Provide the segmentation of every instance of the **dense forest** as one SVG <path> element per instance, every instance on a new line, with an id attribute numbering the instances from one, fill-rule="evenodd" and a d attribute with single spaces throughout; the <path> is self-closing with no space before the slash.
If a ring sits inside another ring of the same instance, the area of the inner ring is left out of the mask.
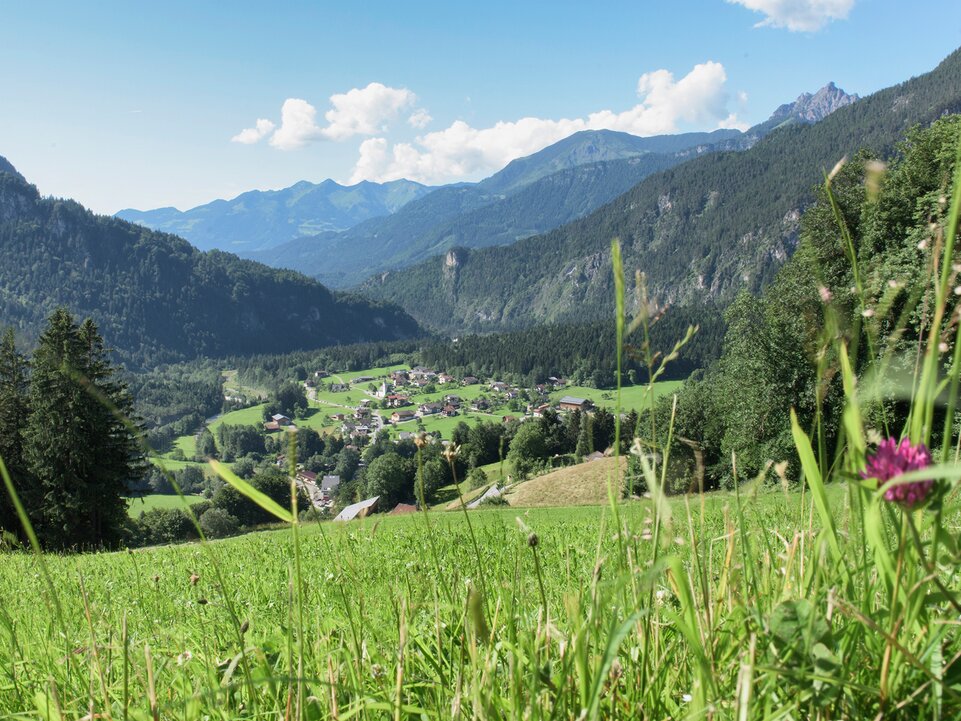
<path id="1" fill-rule="evenodd" d="M 644 270 L 652 297 L 662 303 L 698 304 L 710 298 L 725 306 L 744 288 L 756 293 L 770 282 L 797 245 L 800 213 L 813 201 L 820 176 L 844 156 L 866 147 L 885 157 L 914 124 L 928 124 L 944 114 L 961 110 L 961 51 L 954 52 L 934 71 L 845 106 L 814 125 L 791 125 L 777 129 L 748 151 L 708 154 L 651 177 L 593 214 L 549 233 L 522 240 L 511 246 L 474 250 L 458 248 L 408 269 L 380 275 L 363 284 L 365 294 L 399 303 L 426 326 L 453 334 L 525 327 L 541 323 L 590 322 L 610 314 L 613 295 L 610 252 L 611 238 L 621 239 L 626 268 Z"/>
<path id="2" fill-rule="evenodd" d="M 886 171 L 867 153 L 859 154 L 838 171 L 831 183 L 831 197 L 823 186 L 814 205 L 803 216 L 799 249 L 761 296 L 741 292 L 726 312 L 728 327 L 720 360 L 682 388 L 674 431 L 676 435 L 697 442 L 704 451 L 708 480 L 714 484 L 731 480 L 731 453 L 737 456 L 743 479 L 762 471 L 769 462 L 796 460 L 789 416 L 792 407 L 823 448 L 832 449 L 838 437 L 843 398 L 835 339 L 846 341 L 867 402 L 862 411 L 875 434 L 898 436 L 910 403 L 911 378 L 917 361 L 918 343 L 931 325 L 933 281 L 945 264 L 955 291 L 941 328 L 943 363 L 949 365 L 961 316 L 961 244 L 956 244 L 954 259 L 942 259 L 948 200 L 961 137 L 961 116 L 950 116 L 923 130 L 913 130 Z M 670 408 L 660 408 L 660 428 L 666 429 Z M 837 217 L 850 234 L 850 249 Z M 881 404 L 876 397 L 894 398 Z M 943 427 L 943 417 L 932 420 Z"/>
<path id="3" fill-rule="evenodd" d="M 59 305 L 96 320 L 107 343 L 129 365 L 143 367 L 202 356 L 288 351 L 341 343 L 409 337 L 420 334 L 416 322 L 395 307 L 333 292 L 301 274 L 273 269 L 220 251 L 202 253 L 180 238 L 148 230 L 117 219 L 95 215 L 73 201 L 44 198 L 5 161 L 0 167 L 0 310 L 0 324 L 9 325 L 28 344 L 37 340 L 45 318 Z"/>

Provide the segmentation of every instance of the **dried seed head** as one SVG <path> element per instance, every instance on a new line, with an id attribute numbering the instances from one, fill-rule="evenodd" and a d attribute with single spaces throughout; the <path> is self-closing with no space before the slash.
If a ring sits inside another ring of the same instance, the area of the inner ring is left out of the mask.
<path id="1" fill-rule="evenodd" d="M 420 432 L 414 437 L 414 442 L 417 448 L 424 448 L 427 444 L 427 436 L 426 432 Z"/>
<path id="2" fill-rule="evenodd" d="M 198 604 L 201 605 L 206 605 L 210 602 L 205 598 L 201 598 L 199 599 L 198 600 Z"/>
<path id="3" fill-rule="evenodd" d="M 834 178 L 847 162 L 847 156 L 844 156 L 837 162 L 829 174 L 828 179 L 829 182 L 834 179 Z"/>
<path id="4" fill-rule="evenodd" d="M 946 353 L 949 349 L 948 343 L 943 341 L 941 343 L 940 341 L 938 348 L 940 353 Z"/>
<path id="5" fill-rule="evenodd" d="M 190 583 L 192 586 L 196 586 L 200 579 L 199 575 L 195 573 L 192 573 L 190 577 Z"/>
<path id="6" fill-rule="evenodd" d="M 536 533 L 531 532 L 529 535 L 527 540 L 528 546 L 532 548 L 536 548 L 539 543 L 539 539 Z"/>
<path id="7" fill-rule="evenodd" d="M 443 453 L 443 455 L 449 462 L 453 462 L 458 456 L 459 451 L 459 447 L 455 444 L 451 443 L 447 447 Z"/>
<path id="8" fill-rule="evenodd" d="M 153 580 L 155 584 L 159 583 L 160 577 L 159 575 L 154 575 L 153 578 Z"/>
<path id="9" fill-rule="evenodd" d="M 875 311 L 871 308 L 867 308 L 862 311 L 862 316 L 866 318 L 870 318 L 874 316 L 875 315 Z"/>
<path id="10" fill-rule="evenodd" d="M 240 628 L 240 634 L 243 635 L 249 630 L 249 619 L 243 622 Z"/>

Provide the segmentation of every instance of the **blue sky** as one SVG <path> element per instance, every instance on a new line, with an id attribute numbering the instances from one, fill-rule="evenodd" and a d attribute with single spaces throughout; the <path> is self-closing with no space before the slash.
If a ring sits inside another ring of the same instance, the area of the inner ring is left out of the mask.
<path id="1" fill-rule="evenodd" d="M 98 212 L 174 205 L 182 209 L 254 188 L 280 188 L 301 180 L 350 182 L 408 177 L 430 183 L 480 179 L 509 161 L 584 127 L 608 127 L 643 134 L 751 125 L 766 118 L 775 107 L 832 80 L 847 91 L 864 95 L 929 70 L 961 44 L 961 3 L 951 0 L 767 0 L 699 0 L 611 2 L 596 6 L 570 2 L 379 2 L 357 3 L 40 2 L 6 4 L 0 23 L 0 152 L 46 194 L 75 198 Z"/>

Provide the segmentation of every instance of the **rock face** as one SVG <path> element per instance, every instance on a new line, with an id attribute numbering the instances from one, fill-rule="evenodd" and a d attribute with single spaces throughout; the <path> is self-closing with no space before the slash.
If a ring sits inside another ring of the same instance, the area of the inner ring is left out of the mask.
<path id="1" fill-rule="evenodd" d="M 795 102 L 782 105 L 775 110 L 770 119 L 774 121 L 784 121 L 795 120 L 809 124 L 818 122 L 840 108 L 853 103 L 859 99 L 858 94 L 848 94 L 836 86 L 834 82 L 830 82 L 814 94 L 802 93 Z"/>

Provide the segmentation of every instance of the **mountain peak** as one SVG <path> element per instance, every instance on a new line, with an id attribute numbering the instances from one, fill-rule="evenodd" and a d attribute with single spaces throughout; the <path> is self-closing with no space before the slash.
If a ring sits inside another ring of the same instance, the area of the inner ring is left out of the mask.
<path id="1" fill-rule="evenodd" d="M 15 176 L 21 180 L 24 180 L 24 178 L 8 160 L 2 156 L 0 156 L 0 173 L 8 173 Z"/>
<path id="2" fill-rule="evenodd" d="M 837 87 L 833 80 L 814 93 L 803 93 L 792 103 L 787 103 L 777 108 L 769 120 L 783 122 L 792 120 L 810 124 L 818 122 L 840 108 L 860 100 L 858 94 L 849 94 Z"/>

